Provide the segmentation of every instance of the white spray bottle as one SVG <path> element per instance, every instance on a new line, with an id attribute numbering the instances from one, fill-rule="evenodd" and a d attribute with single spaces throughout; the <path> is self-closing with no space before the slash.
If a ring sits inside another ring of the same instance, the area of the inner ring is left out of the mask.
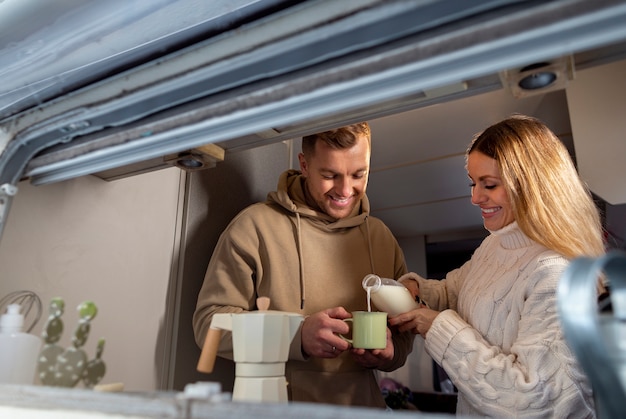
<path id="1" fill-rule="evenodd" d="M 41 339 L 34 335 L 23 332 L 24 317 L 20 312 L 20 304 L 11 304 L 7 306 L 7 312 L 0 316 L 0 383 L 11 384 L 34 384 L 38 356 L 41 346 Z"/>

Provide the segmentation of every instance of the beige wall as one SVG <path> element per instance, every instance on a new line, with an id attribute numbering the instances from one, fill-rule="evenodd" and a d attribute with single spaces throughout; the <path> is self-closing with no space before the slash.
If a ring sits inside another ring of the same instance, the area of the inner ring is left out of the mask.
<path id="1" fill-rule="evenodd" d="M 103 358 L 107 365 L 107 372 L 102 383 L 123 382 L 127 390 L 152 390 L 158 387 L 163 345 L 162 328 L 174 248 L 181 172 L 173 168 L 110 182 L 89 176 L 55 184 L 35 187 L 26 182 L 20 182 L 0 244 L 0 297 L 16 290 L 25 289 L 37 292 L 44 305 L 44 315 L 32 332 L 40 335 L 47 317 L 47 305 L 52 297 L 59 296 L 66 301 L 66 309 L 63 318 L 65 329 L 61 343 L 66 348 L 77 325 L 77 305 L 86 300 L 93 300 L 100 311 L 92 323 L 90 335 L 84 348 L 90 358 L 94 356 L 97 339 L 104 336 L 106 343 Z"/>
<path id="2" fill-rule="evenodd" d="M 268 192 L 276 189 L 279 175 L 289 167 L 289 158 L 292 145 L 287 141 L 227 154 L 225 160 L 212 169 L 192 173 L 188 178 L 186 196 L 186 207 L 181 244 L 180 273 L 177 280 L 178 290 L 170 294 L 177 300 L 171 303 L 175 310 L 172 342 L 170 374 L 164 388 L 178 390 L 182 390 L 186 384 L 198 381 L 219 381 L 225 391 L 232 391 L 234 376 L 234 366 L 232 362 L 221 358 L 217 358 L 214 373 L 204 374 L 196 371 L 197 362 L 200 355 L 200 348 L 196 345 L 192 329 L 192 318 L 197 299 L 212 252 L 223 230 L 237 213 L 252 203 L 265 201 Z"/>
<path id="3" fill-rule="evenodd" d="M 626 125 L 626 102 L 624 98 L 626 94 L 626 60 L 616 62 L 580 71 L 567 88 L 567 98 L 578 165 L 581 176 L 589 185 L 592 191 L 612 205 L 626 204 L 626 190 L 624 156 L 626 156 L 626 143 L 625 139 Z"/>

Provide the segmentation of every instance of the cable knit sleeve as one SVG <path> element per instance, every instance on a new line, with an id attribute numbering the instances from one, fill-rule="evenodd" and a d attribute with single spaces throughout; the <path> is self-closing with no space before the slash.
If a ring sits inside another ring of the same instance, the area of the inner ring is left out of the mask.
<path id="1" fill-rule="evenodd" d="M 589 388 L 573 355 L 566 345 L 560 327 L 557 310 L 556 291 L 559 278 L 568 262 L 550 252 L 550 257 L 543 256 L 523 266 L 514 266 L 514 276 L 506 286 L 507 277 L 491 282 L 487 280 L 463 290 L 472 302 L 470 310 L 466 313 L 460 301 L 461 311 L 445 310 L 437 316 L 426 336 L 426 350 L 445 370 L 459 390 L 459 403 L 456 414 L 478 414 L 496 417 L 594 417 Z"/>
<path id="2" fill-rule="evenodd" d="M 445 279 L 440 280 L 436 279 L 426 279 L 414 274 L 413 279 L 418 282 L 420 293 L 420 297 L 427 302 L 430 308 L 440 311 L 447 309 L 457 310 L 457 304 L 459 288 L 462 284 L 462 280 L 470 270 L 472 262 L 468 261 L 463 266 L 448 273 Z"/>

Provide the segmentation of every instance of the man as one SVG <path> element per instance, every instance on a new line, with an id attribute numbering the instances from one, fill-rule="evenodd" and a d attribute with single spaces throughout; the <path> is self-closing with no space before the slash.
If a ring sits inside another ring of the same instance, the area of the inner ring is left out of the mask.
<path id="1" fill-rule="evenodd" d="M 305 318 L 298 333 L 292 342 L 286 375 L 290 400 L 379 407 L 386 407 L 376 380 L 374 370 L 391 371 L 403 365 L 412 348 L 413 338 L 409 333 L 388 332 L 387 347 L 381 350 L 352 349 L 338 334 L 348 334 L 349 326 L 341 320 L 351 317 L 351 311 L 367 310 L 367 296 L 361 285 L 362 280 L 368 273 L 375 273 L 382 277 L 398 278 L 407 271 L 401 249 L 388 228 L 378 219 L 369 216 L 369 202 L 365 194 L 370 166 L 371 134 L 368 123 L 361 123 L 302 138 L 302 151 L 299 155 L 300 171 L 288 170 L 281 175 L 276 191 L 269 193 L 266 202 L 252 205 L 237 215 L 222 234 L 211 258 L 198 300 L 193 322 L 196 341 L 201 347 L 214 313 L 256 310 L 255 302 L 258 297 L 270 297 L 270 309 L 303 314 Z M 219 355 L 232 359 L 232 341 L 230 333 L 221 340 Z"/>

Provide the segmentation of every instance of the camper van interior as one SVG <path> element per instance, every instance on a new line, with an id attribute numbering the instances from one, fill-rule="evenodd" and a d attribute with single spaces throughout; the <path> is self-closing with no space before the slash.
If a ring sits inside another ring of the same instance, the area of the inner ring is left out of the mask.
<path id="1" fill-rule="evenodd" d="M 370 121 L 373 133 L 371 171 L 367 192 L 374 215 L 384 220 L 400 242 L 410 270 L 436 278 L 467 260 L 486 233 L 479 212 L 471 205 L 464 154 L 472 137 L 487 126 L 516 112 L 542 119 L 567 146 L 601 210 L 609 247 L 626 249 L 625 123 L 626 103 L 626 3 L 618 0 L 467 0 L 341 0 L 180 0 L 176 1 L 0 0 L 0 235 L 1 296 L 22 288 L 37 292 L 45 308 L 53 296 L 67 299 L 67 323 L 74 322 L 73 306 L 91 298 L 100 306 L 92 331 L 106 337 L 107 382 L 123 382 L 129 391 L 182 390 L 188 383 L 208 379 L 194 369 L 199 355 L 191 329 L 191 317 L 211 252 L 222 230 L 237 212 L 274 189 L 278 172 L 296 167 L 301 136 L 363 120 Z M 439 392 L 436 367 L 416 357 L 393 377 L 417 392 Z M 233 364 L 224 360 L 211 378 L 232 387 Z"/>

